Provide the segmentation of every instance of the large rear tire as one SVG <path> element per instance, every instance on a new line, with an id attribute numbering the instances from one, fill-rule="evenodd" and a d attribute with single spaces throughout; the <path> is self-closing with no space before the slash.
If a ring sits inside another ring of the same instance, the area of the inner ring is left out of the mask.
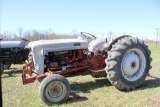
<path id="1" fill-rule="evenodd" d="M 70 86 L 68 80 L 62 76 L 57 74 L 53 74 L 53 75 L 48 76 L 42 80 L 44 81 L 41 82 L 40 89 L 40 95 L 43 101 L 48 105 L 56 104 L 60 104 L 67 100 L 68 99 L 70 92 Z"/>
<path id="2" fill-rule="evenodd" d="M 108 57 L 105 61 L 106 65 L 105 70 L 106 71 L 108 80 L 110 81 L 112 85 L 121 90 L 123 89 L 128 90 L 136 88 L 136 87 L 141 85 L 144 81 L 149 72 L 150 67 L 151 68 L 150 64 L 152 60 L 150 56 L 150 52 L 151 53 L 147 46 L 145 45 L 143 41 L 142 41 L 137 38 L 128 36 L 129 37 L 125 37 L 118 40 L 113 44 L 111 49 L 108 53 Z"/>

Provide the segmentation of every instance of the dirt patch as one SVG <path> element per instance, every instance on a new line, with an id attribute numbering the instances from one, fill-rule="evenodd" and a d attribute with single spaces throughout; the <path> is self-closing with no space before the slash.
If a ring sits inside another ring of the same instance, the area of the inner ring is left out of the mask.
<path id="1" fill-rule="evenodd" d="M 147 98 L 147 105 L 150 105 L 156 107 L 160 106 L 160 99 L 152 98 Z"/>

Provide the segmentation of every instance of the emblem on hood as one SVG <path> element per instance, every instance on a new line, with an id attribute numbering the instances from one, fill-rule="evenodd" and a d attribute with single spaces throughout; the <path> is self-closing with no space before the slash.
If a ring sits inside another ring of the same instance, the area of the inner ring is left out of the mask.
<path id="1" fill-rule="evenodd" d="M 81 43 L 77 42 L 78 43 L 74 43 L 74 46 L 81 46 Z"/>

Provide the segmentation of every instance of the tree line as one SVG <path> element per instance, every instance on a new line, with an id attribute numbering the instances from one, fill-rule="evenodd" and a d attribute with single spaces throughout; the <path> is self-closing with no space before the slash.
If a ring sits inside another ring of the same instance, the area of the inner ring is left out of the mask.
<path id="1" fill-rule="evenodd" d="M 25 31 L 23 32 L 19 30 L 18 34 L 15 33 L 5 32 L 2 34 L 0 34 L 0 39 L 1 37 L 3 41 L 21 41 L 23 37 L 25 39 L 26 39 L 30 41 L 43 40 L 41 39 L 45 40 L 58 39 L 71 38 L 75 38 L 79 35 L 75 34 L 57 34 L 53 32 L 49 31 L 36 31 L 38 30 Z"/>
<path id="2" fill-rule="evenodd" d="M 23 29 L 22 28 L 18 28 L 18 32 L 17 34 L 15 33 L 5 32 L 2 34 L 1 32 L 0 37 L 0 39 L 1 37 L 3 41 L 21 41 L 22 39 L 23 38 L 29 41 L 44 40 L 60 39 L 72 38 L 76 38 L 81 35 L 76 33 L 68 34 L 60 34 L 54 33 L 51 29 L 44 31 L 33 30 L 27 31 L 23 31 Z M 112 39 L 112 40 L 116 38 L 116 36 L 113 32 L 109 32 L 106 36 L 107 39 Z M 144 43 L 155 43 L 155 41 L 147 39 L 143 40 L 146 42 Z"/>

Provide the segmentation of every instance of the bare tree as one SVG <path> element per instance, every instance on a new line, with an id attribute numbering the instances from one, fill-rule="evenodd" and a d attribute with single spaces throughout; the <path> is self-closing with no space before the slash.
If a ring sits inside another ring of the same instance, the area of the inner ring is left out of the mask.
<path id="1" fill-rule="evenodd" d="M 17 29 L 20 37 L 22 37 L 23 30 L 24 29 L 20 27 Z"/>
<path id="2" fill-rule="evenodd" d="M 109 32 L 108 37 L 108 39 L 112 40 L 116 38 L 115 34 L 113 32 Z"/>

